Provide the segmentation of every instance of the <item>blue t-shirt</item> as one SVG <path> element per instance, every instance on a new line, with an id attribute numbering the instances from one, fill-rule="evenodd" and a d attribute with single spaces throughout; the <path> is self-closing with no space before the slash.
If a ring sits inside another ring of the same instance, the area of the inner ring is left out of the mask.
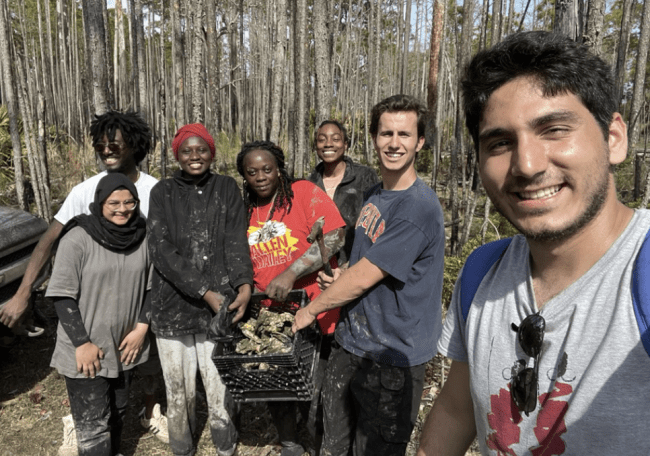
<path id="1" fill-rule="evenodd" d="M 336 339 L 342 347 L 353 354 L 385 364 L 402 367 L 415 366 L 429 361 L 436 353 L 436 345 L 442 329 L 441 300 L 444 264 L 444 249 L 445 239 L 443 213 L 436 193 L 418 178 L 410 188 L 400 191 L 383 190 L 381 183 L 368 190 L 363 206 L 356 224 L 355 238 L 351 254 L 350 265 L 354 264 L 364 257 L 389 275 L 355 301 L 344 307 L 336 331 Z"/>

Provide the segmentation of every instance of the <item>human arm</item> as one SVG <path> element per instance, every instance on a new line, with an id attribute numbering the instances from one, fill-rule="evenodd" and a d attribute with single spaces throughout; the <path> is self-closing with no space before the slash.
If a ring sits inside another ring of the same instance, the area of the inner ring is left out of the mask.
<path id="1" fill-rule="evenodd" d="M 119 361 L 128 366 L 130 363 L 134 362 L 137 357 L 140 353 L 144 344 L 150 323 L 151 309 L 151 294 L 150 290 L 146 290 L 144 296 L 143 303 L 136 326 L 133 330 L 128 333 L 121 342 L 118 350 L 122 353 Z"/>
<path id="2" fill-rule="evenodd" d="M 333 276 L 330 276 L 323 271 L 319 271 L 317 279 L 317 282 L 321 291 L 323 291 L 329 287 L 334 281 L 338 279 L 343 272 L 348 269 L 349 265 L 349 261 L 337 268 L 332 269 Z"/>
<path id="3" fill-rule="evenodd" d="M 284 301 L 291 290 L 296 280 L 320 269 L 323 265 L 322 257 L 318 242 L 315 241 L 303 254 L 286 269 L 271 281 L 266 288 L 266 294 L 271 298 L 280 301 Z M 341 227 L 327 233 L 323 236 L 323 240 L 328 256 L 328 261 L 342 247 L 345 241 L 345 228 Z"/>
<path id="4" fill-rule="evenodd" d="M 438 397 L 435 401 L 422 430 L 417 456 L 431 456 L 464 455 L 471 444 L 476 435 L 473 404 L 470 392 L 469 375 L 469 367 L 467 362 L 453 361 L 448 378 Z"/>
<path id="5" fill-rule="evenodd" d="M 32 292 L 32 288 L 38 277 L 40 272 L 50 257 L 54 243 L 59 236 L 63 228 L 62 224 L 56 220 L 53 220 L 47 231 L 43 234 L 32 253 L 19 288 L 15 294 L 4 306 L 0 308 L 0 322 L 11 328 L 15 327 L 22 319 L 28 307 L 30 297 Z"/>
<path id="6" fill-rule="evenodd" d="M 253 271 L 247 236 L 248 224 L 248 214 L 236 182 L 232 178 L 227 178 L 226 182 L 225 200 L 228 204 L 228 216 L 226 220 L 226 225 L 224 241 L 225 251 L 225 260 L 229 278 L 232 287 L 237 290 L 237 296 L 229 306 L 228 311 L 236 311 L 232 322 L 237 322 L 243 317 L 252 293 Z"/>
<path id="7" fill-rule="evenodd" d="M 76 348 L 75 355 L 77 366 L 77 371 L 88 378 L 95 378 L 96 374 L 101 370 L 101 361 L 104 357 L 104 353 L 101 348 L 89 341 L 82 345 Z"/>
<path id="8" fill-rule="evenodd" d="M 237 311 L 233 317 L 233 323 L 235 323 L 242 319 L 252 294 L 252 285 L 248 284 L 242 284 L 238 289 L 238 294 L 236 298 L 233 303 L 229 305 L 228 310 L 231 311 Z"/>
<path id="9" fill-rule="evenodd" d="M 56 312 L 62 326 L 75 348 L 75 354 L 77 371 L 87 377 L 94 378 L 97 372 L 101 371 L 101 365 L 100 361 L 104 356 L 103 350 L 92 343 L 84 326 L 78 305 L 75 299 L 68 297 L 54 297 L 54 303 Z"/>
<path id="10" fill-rule="evenodd" d="M 149 326 L 149 324 L 138 322 L 135 328 L 128 333 L 121 342 L 118 350 L 121 352 L 120 361 L 121 362 L 128 366 L 130 363 L 134 362 L 137 357 L 141 352 L 145 341 Z"/>
<path id="11" fill-rule="evenodd" d="M 389 274 L 378 267 L 364 257 L 358 262 L 347 270 L 328 288 L 313 301 L 305 307 L 299 310 L 296 314 L 294 323 L 292 329 L 294 333 L 310 325 L 316 318 L 321 313 L 344 305 L 363 295 L 368 290 L 387 277 Z"/>

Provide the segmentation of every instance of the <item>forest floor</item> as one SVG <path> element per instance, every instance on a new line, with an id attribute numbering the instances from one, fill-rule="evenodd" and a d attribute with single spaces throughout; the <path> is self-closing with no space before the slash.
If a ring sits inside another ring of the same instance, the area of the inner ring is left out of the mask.
<path id="1" fill-rule="evenodd" d="M 52 305 L 42 298 L 36 300 L 36 305 L 51 322 L 47 326 L 45 334 L 36 338 L 21 338 L 17 344 L 9 349 L 0 348 L 0 456 L 55 456 L 62 441 L 63 427 L 61 418 L 70 413 L 64 379 L 49 365 L 55 341 L 56 327 L 56 315 Z M 277 433 L 264 403 L 242 404 L 239 442 L 237 456 L 277 456 L 281 453 Z M 169 446 L 159 441 L 140 426 L 138 413 L 143 407 L 141 384 L 136 377 L 131 393 L 131 399 L 124 428 L 122 453 L 126 456 L 172 455 Z M 406 455 L 411 456 L 415 454 L 422 421 L 436 397 L 441 386 L 441 372 L 448 373 L 448 362 L 438 355 L 429 363 L 419 416 Z M 200 393 L 197 403 L 197 419 L 202 432 L 198 442 L 197 456 L 215 455 L 207 423 L 207 410 L 204 398 Z M 164 409 L 165 399 L 164 391 L 159 391 L 158 398 Z M 466 456 L 476 456 L 479 452 L 469 451 Z"/>

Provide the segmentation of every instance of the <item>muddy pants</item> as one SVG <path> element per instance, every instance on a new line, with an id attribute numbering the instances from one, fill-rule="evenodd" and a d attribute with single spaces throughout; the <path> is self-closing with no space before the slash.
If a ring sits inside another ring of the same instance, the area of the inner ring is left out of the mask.
<path id="1" fill-rule="evenodd" d="M 76 379 L 65 377 L 71 411 L 75 425 L 78 446 L 79 456 L 112 456 L 119 453 L 123 423 L 127 408 L 132 371 L 124 371 L 116 378 L 107 378 L 98 376 L 93 379 L 89 378 Z"/>
<path id="2" fill-rule="evenodd" d="M 404 454 L 417 416 L 424 382 L 425 364 L 412 367 L 396 367 L 357 356 L 346 351 L 335 342 L 329 361 L 322 398 L 324 411 L 324 434 L 321 456 L 348 456 L 382 455 L 391 456 Z"/>
<path id="3" fill-rule="evenodd" d="M 192 456 L 196 450 L 193 439 L 197 430 L 195 409 L 196 395 L 196 373 L 200 371 L 206 394 L 209 415 L 208 419 L 213 442 L 219 456 L 229 456 L 234 453 L 237 440 L 237 432 L 228 411 L 232 405 L 226 406 L 226 389 L 211 358 L 214 343 L 201 334 L 173 337 L 158 337 L 157 342 L 167 395 L 167 414 L 170 445 L 174 456 Z"/>
<path id="4" fill-rule="evenodd" d="M 147 361 L 138 365 L 137 370 L 138 375 L 141 379 L 143 391 L 145 395 L 154 395 L 156 392 L 159 385 L 159 379 L 162 375 L 162 370 L 155 336 L 150 329 L 147 335 L 150 343 L 149 350 L 149 357 Z"/>

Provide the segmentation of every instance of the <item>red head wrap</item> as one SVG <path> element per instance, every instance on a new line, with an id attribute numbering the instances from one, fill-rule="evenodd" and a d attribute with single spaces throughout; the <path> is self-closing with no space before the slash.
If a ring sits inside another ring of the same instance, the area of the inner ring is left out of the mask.
<path id="1" fill-rule="evenodd" d="M 215 155 L 215 146 L 213 138 L 202 124 L 197 123 L 195 124 L 188 124 L 180 128 L 173 139 L 172 146 L 174 156 L 178 161 L 178 151 L 183 142 L 187 139 L 193 137 L 198 137 L 204 140 L 208 145 L 210 149 L 212 159 Z"/>

